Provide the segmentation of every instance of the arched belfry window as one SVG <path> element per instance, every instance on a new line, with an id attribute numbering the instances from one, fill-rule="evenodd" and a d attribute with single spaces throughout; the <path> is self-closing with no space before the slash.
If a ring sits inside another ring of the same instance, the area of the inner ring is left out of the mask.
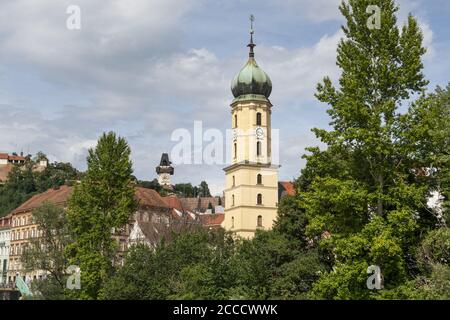
<path id="1" fill-rule="evenodd" d="M 262 227 L 263 225 L 263 219 L 261 215 L 260 214 L 257 218 L 257 227 Z"/>
<path id="2" fill-rule="evenodd" d="M 257 203 L 258 205 L 262 205 L 262 194 L 258 194 L 257 197 Z"/>
<path id="3" fill-rule="evenodd" d="M 237 156 L 237 143 L 234 143 L 234 157 L 236 160 Z"/>
<path id="4" fill-rule="evenodd" d="M 257 184 L 262 184 L 262 176 L 263 175 L 259 174 L 257 176 Z"/>
<path id="5" fill-rule="evenodd" d="M 234 126 L 237 127 L 238 125 L 238 116 L 237 115 L 238 114 L 234 115 Z"/>
<path id="6" fill-rule="evenodd" d="M 262 116 L 260 112 L 259 111 L 256 115 L 256 125 L 261 126 L 262 124 Z"/>
<path id="7" fill-rule="evenodd" d="M 257 149 L 257 156 L 261 156 L 261 143 L 259 140 L 257 143 L 257 147 L 256 145 Z"/>

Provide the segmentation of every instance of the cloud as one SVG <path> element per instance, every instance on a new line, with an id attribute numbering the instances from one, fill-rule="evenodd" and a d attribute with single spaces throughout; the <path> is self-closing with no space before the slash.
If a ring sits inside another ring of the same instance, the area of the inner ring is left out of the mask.
<path id="1" fill-rule="evenodd" d="M 331 36 L 325 35 L 318 40 L 313 46 L 290 50 L 284 47 L 276 46 L 258 49 L 257 55 L 257 59 L 262 61 L 261 65 L 267 71 L 271 78 L 274 86 L 273 95 L 272 99 L 282 102 L 288 100 L 307 99 L 313 97 L 317 83 L 326 75 L 332 78 L 337 78 L 339 74 L 339 70 L 336 65 L 336 49 L 338 43 L 343 34 L 340 30 Z"/>
<path id="2" fill-rule="evenodd" d="M 313 22 L 322 22 L 332 20 L 341 20 L 342 18 L 338 9 L 338 8 L 342 0 L 313 0 L 315 1 L 307 0 L 284 0 L 281 5 L 292 12 L 298 12 L 299 14 L 304 16 Z M 276 5 L 280 5 L 280 1 L 276 1 Z"/>
<path id="3" fill-rule="evenodd" d="M 321 21 L 339 22 L 338 0 L 298 1 L 222 1 L 222 7 L 203 0 L 136 0 L 131 3 L 121 0 L 80 0 L 76 2 L 81 8 L 82 28 L 79 32 L 66 30 L 66 7 L 74 1 L 37 0 L 17 0 L 4 2 L 0 14 L 0 132 L 0 151 L 43 151 L 51 155 L 51 160 L 69 161 L 84 169 L 87 149 L 93 146 L 101 132 L 112 130 L 125 137 L 131 145 L 135 174 L 141 179 L 154 179 L 154 171 L 162 152 L 170 152 L 175 143 L 169 139 L 173 130 L 184 127 L 192 132 L 194 120 L 203 120 L 203 128 L 217 128 L 223 131 L 230 127 L 231 80 L 248 59 L 243 47 L 230 47 L 230 42 L 223 40 L 237 37 L 235 29 L 229 23 L 245 6 L 255 3 L 265 8 L 270 7 L 274 21 L 282 21 L 296 13 L 308 21 L 298 21 L 314 29 Z M 256 60 L 272 79 L 273 126 L 280 129 L 281 179 L 289 179 L 298 174 L 303 162 L 299 160 L 304 148 L 318 143 L 309 131 L 313 126 L 324 127 L 329 122 L 324 107 L 314 99 L 315 86 L 326 74 L 336 80 L 340 74 L 336 64 L 336 46 L 342 34 L 337 23 L 324 31 L 315 31 L 307 45 L 300 38 L 290 44 L 272 41 L 256 46 Z M 206 179 L 214 193 L 219 194 L 223 188 L 224 176 L 221 166 L 184 165 L 175 167 L 174 182 L 190 181 L 195 184 Z M 224 7 L 224 11 L 211 13 L 219 19 L 207 27 L 196 13 Z M 209 27 L 224 33 L 205 39 L 197 39 L 197 29 Z M 424 23 L 425 43 L 433 44 L 433 33 L 429 24 Z M 271 28 L 272 34 L 286 33 L 285 26 L 274 24 Z M 222 22 L 220 14 L 228 14 Z M 271 23 L 269 14 L 266 23 Z"/>

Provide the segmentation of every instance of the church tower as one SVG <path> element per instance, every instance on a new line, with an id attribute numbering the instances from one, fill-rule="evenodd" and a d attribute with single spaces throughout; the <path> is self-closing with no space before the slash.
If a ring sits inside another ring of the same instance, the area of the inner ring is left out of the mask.
<path id="1" fill-rule="evenodd" d="M 226 174 L 225 203 L 225 217 L 224 226 L 226 230 L 231 231 L 244 238 L 252 238 L 257 229 L 270 230 L 277 216 L 278 194 L 278 166 L 272 165 L 271 160 L 271 115 L 272 105 L 269 99 L 272 89 L 272 84 L 270 78 L 258 65 L 255 59 L 253 37 L 254 32 L 253 27 L 254 17 L 250 17 L 252 24 L 250 33 L 249 54 L 248 61 L 232 82 L 232 91 L 234 98 L 231 104 L 231 112 L 233 135 L 231 148 L 232 152 L 231 165 L 223 169 Z"/>

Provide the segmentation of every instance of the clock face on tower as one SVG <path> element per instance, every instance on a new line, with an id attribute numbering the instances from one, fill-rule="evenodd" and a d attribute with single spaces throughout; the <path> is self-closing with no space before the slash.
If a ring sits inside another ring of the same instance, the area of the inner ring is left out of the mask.
<path id="1" fill-rule="evenodd" d="M 257 139 L 263 139 L 264 137 L 264 131 L 261 127 L 257 127 L 255 131 Z"/>

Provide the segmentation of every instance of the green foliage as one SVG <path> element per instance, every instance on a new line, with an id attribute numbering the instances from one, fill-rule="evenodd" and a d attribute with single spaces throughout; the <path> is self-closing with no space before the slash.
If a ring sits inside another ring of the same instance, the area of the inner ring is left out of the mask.
<path id="1" fill-rule="evenodd" d="M 346 20 L 343 30 L 346 37 L 338 44 L 337 65 L 343 70 L 336 88 L 328 77 L 317 88 L 317 98 L 330 106 L 331 130 L 314 129 L 315 135 L 328 146 L 326 151 L 309 147 L 310 155 L 305 156 L 307 163 L 297 183 L 298 194 L 291 201 L 292 207 L 281 210 L 277 228 L 293 233 L 287 228 L 306 224 L 303 230 L 312 247 L 321 250 L 321 260 L 331 264 L 332 270 L 321 275 L 308 296 L 317 299 L 375 299 L 390 295 L 408 296 L 408 289 L 420 287 L 417 275 L 419 262 L 415 255 L 416 248 L 426 233 L 439 225 L 438 216 L 427 207 L 427 198 L 432 190 L 440 190 L 445 196 L 449 138 L 448 93 L 440 89 L 434 94 L 421 96 L 404 115 L 398 112 L 400 105 L 415 95 L 423 94 L 427 83 L 422 72 L 421 57 L 425 52 L 417 22 L 411 15 L 402 29 L 398 29 L 395 15 L 398 10 L 393 0 L 362 1 L 351 0 L 342 3 L 340 9 Z M 384 288 L 381 292 L 367 290 L 367 267 L 371 265 L 379 265 L 382 271 Z M 368 16 L 366 12 L 367 5 L 378 5 L 381 9 L 381 28 L 370 30 L 366 24 Z M 431 166 L 435 175 L 428 176 L 421 173 Z M 437 279 L 446 272 L 442 267 L 436 274 Z"/>
<path id="2" fill-rule="evenodd" d="M 417 250 L 417 258 L 421 272 L 413 280 L 407 281 L 403 284 L 390 290 L 383 290 L 378 298 L 383 299 L 415 299 L 450 300 L 450 228 L 444 227 L 430 232 L 422 241 Z"/>
<path id="3" fill-rule="evenodd" d="M 174 185 L 174 192 L 180 196 L 183 197 L 197 197 L 198 195 L 198 189 L 197 187 L 193 187 L 191 183 L 180 183 Z"/>
<path id="4" fill-rule="evenodd" d="M 106 285 L 105 290 L 105 298 L 110 299 L 220 299 L 223 295 L 228 283 L 227 277 L 228 273 L 226 269 L 228 259 L 231 254 L 233 241 L 222 232 L 208 231 L 199 229 L 174 235 L 169 243 L 164 241 L 154 250 L 144 245 L 138 245 L 130 249 L 124 265 Z"/>
<path id="5" fill-rule="evenodd" d="M 209 187 L 206 181 L 202 181 L 199 186 L 194 186 L 190 183 L 183 183 L 175 184 L 173 188 L 174 192 L 181 197 L 211 197 Z"/>
<path id="6" fill-rule="evenodd" d="M 291 241 L 297 242 L 300 247 L 305 247 L 307 242 L 305 231 L 307 223 L 306 214 L 301 202 L 298 197 L 292 196 L 284 196 L 280 201 L 278 208 L 278 216 L 274 226 L 274 230 L 279 233 L 284 235 Z"/>
<path id="7" fill-rule="evenodd" d="M 440 264 L 450 266 L 450 228 L 446 227 L 431 231 L 425 238 L 420 245 L 417 250 L 417 256 L 418 262 L 421 268 L 426 272 L 430 272 L 434 265 Z"/>
<path id="8" fill-rule="evenodd" d="M 112 237 L 112 230 L 123 226 L 128 220 L 136 205 L 134 198 L 134 188 L 132 182 L 132 164 L 129 158 L 130 154 L 130 149 L 124 139 L 111 132 L 101 136 L 95 149 L 90 149 L 87 159 L 88 169 L 80 184 L 76 186 L 73 195 L 70 200 L 67 216 L 72 237 L 74 241 L 66 248 L 71 264 L 78 265 L 81 270 L 82 289 L 79 297 L 83 299 L 96 299 L 101 297 L 103 285 L 113 271 L 112 261 L 115 255 L 115 243 Z"/>
<path id="9" fill-rule="evenodd" d="M 450 132 L 449 128 L 450 118 L 450 84 L 444 89 L 438 87 L 434 93 L 422 97 L 412 104 L 408 112 L 404 117 L 404 123 L 402 129 L 402 134 L 404 138 L 404 143 L 411 146 L 411 158 L 416 167 L 431 168 L 432 174 L 428 176 L 422 177 L 422 182 L 433 186 L 433 189 L 439 191 L 443 196 L 443 216 L 446 223 L 450 226 Z"/>
<path id="10" fill-rule="evenodd" d="M 206 181 L 202 181 L 199 186 L 198 188 L 199 190 L 199 196 L 202 197 L 211 197 L 211 193 L 210 192 L 209 187 Z"/>
<path id="11" fill-rule="evenodd" d="M 159 192 L 163 189 L 162 188 L 159 184 L 157 179 L 153 179 L 152 181 L 143 181 L 141 180 L 137 181 L 137 186 L 149 189 L 157 190 L 155 191 Z"/>
<path id="12" fill-rule="evenodd" d="M 163 242 L 154 250 L 142 245 L 136 246 L 130 250 L 123 266 L 106 285 L 105 294 L 106 299 L 274 299 L 304 299 L 321 272 L 325 272 L 325 267 L 320 263 L 317 251 L 305 252 L 295 249 L 293 244 L 283 236 L 274 232 L 259 232 L 253 240 L 234 240 L 227 234 L 222 231 L 208 231 L 200 229 L 193 232 L 186 232 L 174 235 L 171 242 Z"/>

